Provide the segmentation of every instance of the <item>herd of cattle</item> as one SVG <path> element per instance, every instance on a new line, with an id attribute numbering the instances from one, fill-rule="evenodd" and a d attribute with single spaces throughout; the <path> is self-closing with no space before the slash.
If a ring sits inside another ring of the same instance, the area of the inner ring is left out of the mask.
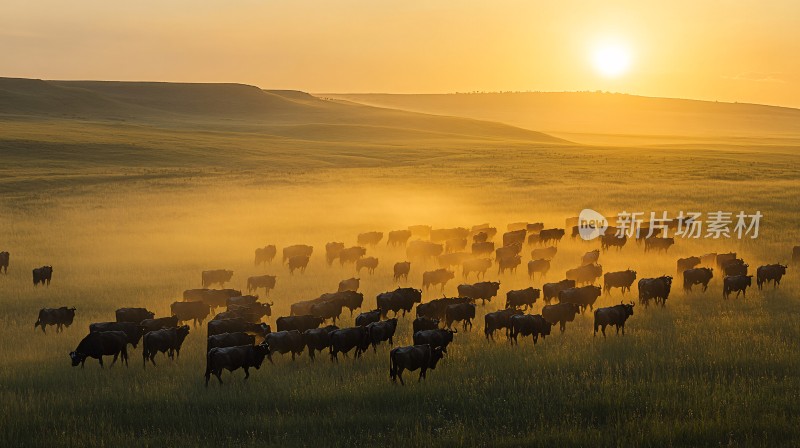
<path id="1" fill-rule="evenodd" d="M 170 304 L 170 316 L 159 317 L 145 308 L 118 308 L 114 321 L 91 323 L 88 334 L 70 354 L 73 366 L 82 365 L 89 356 L 103 364 L 103 356 L 113 356 L 112 366 L 119 357 L 127 365 L 129 343 L 134 349 L 142 342 L 143 365 L 154 364 L 158 352 L 172 359 L 180 354 L 181 346 L 190 332 L 189 321 L 196 327 L 213 315 L 207 326 L 207 361 L 205 385 L 213 374 L 221 384 L 221 371 L 243 369 L 248 379 L 250 367 L 259 369 L 265 358 L 271 362 L 274 354 L 290 354 L 292 359 L 306 351 L 313 361 L 318 351 L 327 351 L 331 360 L 338 363 L 338 355 L 354 351 L 355 358 L 385 342 L 392 346 L 398 325 L 416 307 L 412 324 L 413 345 L 390 350 L 390 377 L 403 383 L 402 372 L 420 370 L 420 380 L 445 356 L 459 324 L 462 331 L 470 331 L 479 305 L 496 298 L 501 283 L 486 281 L 458 285 L 458 297 L 442 297 L 422 303 L 422 290 L 403 286 L 376 296 L 376 308 L 356 315 L 353 327 L 341 328 L 335 325 L 346 307 L 352 315 L 361 308 L 364 300 L 358 277 L 341 281 L 337 291 L 291 304 L 290 315 L 275 318 L 275 329 L 262 319 L 271 317 L 273 303 L 263 302 L 253 292 L 263 289 L 267 297 L 276 286 L 276 275 L 251 276 L 246 281 L 248 295 L 237 289 L 208 289 L 232 281 L 233 270 L 202 271 L 200 289 L 184 290 L 183 299 Z M 501 330 L 512 345 L 518 343 L 518 336 L 530 336 L 535 344 L 557 324 L 563 334 L 567 324 L 588 309 L 594 312 L 594 335 L 611 325 L 624 335 L 626 320 L 633 315 L 634 302 L 594 309 L 597 299 L 617 287 L 624 296 L 638 278 L 635 270 L 605 272 L 598 262 L 602 251 L 624 246 L 628 239 L 615 237 L 611 228 L 600 238 L 601 248 L 584 253 L 577 267 L 567 270 L 564 280 L 507 292 L 504 308 L 484 315 L 484 333 L 488 342 Z M 474 273 L 479 281 L 494 264 L 499 272 L 514 271 L 520 265 L 523 243 L 533 247 L 528 265 L 529 278 L 546 275 L 558 250 L 558 242 L 566 235 L 565 229 L 546 229 L 542 223 L 514 223 L 502 236 L 502 245 L 495 248 L 496 229 L 486 224 L 471 228 L 435 229 L 423 225 L 387 233 L 386 245 L 405 246 L 408 260 L 393 264 L 394 281 L 407 280 L 413 262 L 435 260 L 440 268 L 422 273 L 422 289 L 439 286 L 442 290 L 455 276 L 455 268 L 460 266 L 464 279 Z M 677 277 L 682 279 L 684 292 L 700 284 L 705 293 L 716 269 L 723 273 L 723 297 L 745 295 L 753 276 L 748 273 L 749 265 L 735 253 L 725 253 L 677 259 Z M 371 272 L 378 266 L 378 258 L 366 256 L 368 247 L 383 242 L 383 232 L 370 232 L 358 235 L 357 246 L 347 247 L 339 241 L 326 244 L 325 260 L 329 266 L 337 261 Z M 672 275 L 637 280 L 639 304 L 646 307 L 652 302 L 664 307 L 671 293 Z M 56 326 L 56 333 L 71 325 L 77 310 L 73 307 L 41 309 L 35 327 Z M 313 246 L 296 245 L 283 248 L 282 260 L 292 274 L 305 271 L 313 252 Z M 768 264 L 755 270 L 758 289 L 771 282 L 777 287 L 786 271 L 786 265 Z M 671 238 L 636 238 L 647 250 L 667 250 L 675 241 Z M 277 247 L 270 245 L 255 250 L 255 266 L 272 263 L 277 254 Z M 50 285 L 53 270 L 50 265 L 33 269 L 33 284 Z M 0 271 L 8 272 L 9 252 L 0 252 Z M 526 314 L 541 297 L 544 303 L 541 314 Z M 792 262 L 800 263 L 800 246 L 793 248 Z M 573 218 L 568 219 L 573 239 L 578 233 Z M 594 285 L 602 278 L 602 287 Z"/>

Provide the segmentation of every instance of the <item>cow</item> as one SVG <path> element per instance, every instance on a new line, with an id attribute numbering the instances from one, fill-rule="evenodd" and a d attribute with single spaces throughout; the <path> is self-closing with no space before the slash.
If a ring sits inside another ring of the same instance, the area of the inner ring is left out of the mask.
<path id="1" fill-rule="evenodd" d="M 241 306 L 245 306 L 254 304 L 258 302 L 258 296 L 254 295 L 245 295 L 243 296 L 237 296 L 227 297 L 225 301 L 225 306 L 229 308 L 234 305 Z"/>
<path id="2" fill-rule="evenodd" d="M 370 232 L 362 233 L 357 236 L 357 244 L 365 246 L 374 246 L 378 244 L 383 238 L 383 233 L 376 231 L 372 231 Z"/>
<path id="3" fill-rule="evenodd" d="M 373 274 L 378 265 L 378 259 L 374 257 L 365 257 L 367 258 L 362 258 L 356 261 L 356 271 L 360 273 L 361 269 L 366 268 L 369 274 Z"/>
<path id="4" fill-rule="evenodd" d="M 217 335 L 217 334 L 241 332 L 254 333 L 262 337 L 271 331 L 270 326 L 265 323 L 252 323 L 240 318 L 234 318 L 232 319 L 228 319 L 212 321 L 208 322 L 208 336 Z"/>
<path id="5" fill-rule="evenodd" d="M 412 235 L 411 230 L 397 230 L 388 232 L 387 245 L 396 246 L 405 246 Z"/>
<path id="6" fill-rule="evenodd" d="M 540 315 L 517 314 L 510 317 L 509 322 L 509 338 L 513 346 L 515 342 L 518 346 L 518 335 L 526 336 L 531 335 L 535 346 L 540 336 L 544 339 L 548 335 L 550 335 L 552 326 L 556 323 L 551 323 L 546 320 Z"/>
<path id="7" fill-rule="evenodd" d="M 202 301 L 207 304 L 212 309 L 219 307 L 225 307 L 229 298 L 242 296 L 242 291 L 231 289 L 203 289 L 197 289 L 185 290 L 183 293 L 183 301 Z"/>
<path id="8" fill-rule="evenodd" d="M 622 304 L 611 307 L 600 308 L 594 312 L 594 331 L 593 335 L 595 336 L 600 328 L 604 338 L 606 335 L 605 330 L 608 325 L 612 325 L 615 326 L 617 334 L 619 334 L 619 330 L 622 329 L 622 335 L 625 336 L 625 324 L 628 318 L 633 315 L 633 309 L 635 305 L 632 301 L 630 304 Z"/>
<path id="9" fill-rule="evenodd" d="M 340 266 L 350 263 L 356 263 L 360 259 L 366 255 L 366 248 L 359 246 L 353 246 L 342 250 L 339 255 Z"/>
<path id="10" fill-rule="evenodd" d="M 545 277 L 551 266 L 549 259 L 535 259 L 528 262 L 528 271 L 529 279 L 534 279 L 536 273 L 540 273 L 541 277 Z"/>
<path id="11" fill-rule="evenodd" d="M 603 275 L 602 266 L 597 264 L 591 264 L 578 267 L 579 268 L 571 269 L 566 271 L 566 279 L 573 280 L 578 284 L 583 284 L 587 283 L 592 284 Z"/>
<path id="12" fill-rule="evenodd" d="M 542 310 L 542 315 L 546 321 L 553 325 L 559 322 L 561 332 L 563 333 L 566 327 L 566 323 L 574 321 L 575 316 L 580 312 L 580 306 L 573 303 L 561 303 L 553 305 L 545 305 Z"/>
<path id="13" fill-rule="evenodd" d="M 527 232 L 532 233 L 540 233 L 543 229 L 544 231 L 544 223 L 542 222 L 538 222 L 534 223 L 528 223 L 526 227 Z"/>
<path id="14" fill-rule="evenodd" d="M 472 237 L 472 243 L 483 243 L 488 241 L 489 237 L 487 233 L 482 231 L 475 233 Z"/>
<path id="15" fill-rule="evenodd" d="M 154 358 L 158 352 L 166 353 L 170 360 L 179 355 L 182 344 L 189 333 L 189 326 L 185 326 L 168 328 L 148 332 L 144 335 L 143 342 L 143 366 L 146 368 L 148 358 L 155 367 Z"/>
<path id="16" fill-rule="evenodd" d="M 266 296 L 268 296 L 271 290 L 275 288 L 276 282 L 276 276 L 270 275 L 262 275 L 258 276 L 254 276 L 248 277 L 247 282 L 247 286 L 248 292 L 256 291 L 260 288 L 264 288 Z"/>
<path id="17" fill-rule="evenodd" d="M 259 345 L 246 345 L 230 347 L 222 347 L 212 348 L 207 354 L 207 365 L 205 373 L 205 384 L 207 388 L 211 373 L 216 376 L 220 384 L 222 384 L 221 375 L 223 369 L 227 369 L 231 372 L 240 368 L 244 369 L 245 373 L 245 379 L 249 379 L 249 368 L 252 367 L 259 369 L 264 359 L 270 352 L 269 347 L 263 343 Z"/>
<path id="18" fill-rule="evenodd" d="M 506 336 L 510 337 L 511 320 L 512 316 L 523 314 L 523 311 L 512 308 L 508 309 L 505 309 L 485 314 L 485 322 L 484 333 L 487 341 L 491 340 L 494 341 L 494 332 L 498 330 L 506 330 Z"/>
<path id="19" fill-rule="evenodd" d="M 545 304 L 549 305 L 552 299 L 557 298 L 560 291 L 566 289 L 573 288 L 577 285 L 575 280 L 566 279 L 556 283 L 544 283 L 542 289 L 543 293 L 543 297 Z"/>
<path id="20" fill-rule="evenodd" d="M 300 257 L 304 256 L 310 258 L 313 252 L 313 247 L 306 245 L 299 244 L 290 246 L 284 248 L 282 252 L 282 263 L 287 263 L 287 261 L 293 257 L 299 256 Z"/>
<path id="21" fill-rule="evenodd" d="M 663 308 L 669 296 L 671 288 L 672 278 L 671 276 L 662 276 L 657 278 L 644 278 L 639 280 L 638 284 L 640 305 L 648 306 L 651 299 L 655 300 L 656 304 L 660 303 Z"/>
<path id="22" fill-rule="evenodd" d="M 402 386 L 404 383 L 402 374 L 404 370 L 414 371 L 420 369 L 419 381 L 426 377 L 426 373 L 428 369 L 434 370 L 438 362 L 443 356 L 443 349 L 440 347 L 433 347 L 426 344 L 403 347 L 399 347 L 391 350 L 390 355 L 390 377 L 394 383 L 398 377 Z"/>
<path id="23" fill-rule="evenodd" d="M 216 335 L 208 336 L 207 341 L 207 352 L 214 348 L 220 348 L 247 345 L 255 345 L 255 336 L 242 332 L 235 332 L 233 333 L 224 333 Z"/>
<path id="24" fill-rule="evenodd" d="M 267 246 L 260 248 L 255 249 L 255 253 L 254 264 L 257 266 L 267 263 L 271 264 L 275 257 L 277 252 L 276 245 L 267 245 Z"/>
<path id="25" fill-rule="evenodd" d="M 708 284 L 713 277 L 713 268 L 692 268 L 684 270 L 682 273 L 683 277 L 683 288 L 685 292 L 690 292 L 693 285 L 699 284 L 703 284 L 703 293 L 708 289 Z"/>
<path id="26" fill-rule="evenodd" d="M 555 228 L 551 229 L 544 229 L 539 232 L 539 237 L 542 244 L 546 244 L 552 241 L 556 244 L 562 239 L 565 234 L 565 230 L 560 228 Z"/>
<path id="27" fill-rule="evenodd" d="M 515 244 L 519 244 L 521 245 L 525 243 L 526 236 L 528 231 L 524 228 L 523 229 L 507 232 L 502 235 L 503 246 L 509 246 Z"/>
<path id="28" fill-rule="evenodd" d="M 102 357 L 113 355 L 112 366 L 120 356 L 124 364 L 128 365 L 127 343 L 127 336 L 125 332 L 121 331 L 108 331 L 104 332 L 96 332 L 90 333 L 80 341 L 76 349 L 69 354 L 73 367 L 80 364 L 83 369 L 87 357 L 98 359 L 101 368 L 104 367 Z"/>
<path id="29" fill-rule="evenodd" d="M 396 316 L 399 311 L 403 311 L 403 316 L 412 309 L 415 303 L 421 303 L 422 291 L 412 288 L 398 288 L 395 290 L 378 294 L 376 298 L 377 306 L 381 311 L 381 318 L 386 318 L 389 311 L 392 311 Z"/>
<path id="30" fill-rule="evenodd" d="M 418 332 L 428 330 L 434 330 L 439 328 L 439 320 L 437 319 L 425 317 L 416 317 L 412 323 L 413 334 L 416 334 Z"/>
<path id="31" fill-rule="evenodd" d="M 526 230 L 529 223 L 525 222 L 513 222 L 515 223 L 511 223 L 507 224 L 507 231 L 510 232 L 522 230 Z"/>
<path id="32" fill-rule="evenodd" d="M 496 296 L 499 290 L 500 282 L 478 282 L 480 283 L 468 284 L 460 284 L 457 289 L 460 297 L 467 297 L 475 300 L 482 299 L 482 305 Z"/>
<path id="33" fill-rule="evenodd" d="M 400 278 L 404 278 L 407 282 L 410 269 L 411 263 L 407 261 L 402 262 L 398 262 L 394 264 L 393 271 L 393 279 L 397 282 Z"/>
<path id="34" fill-rule="evenodd" d="M 747 287 L 753 285 L 753 275 L 726 275 L 722 282 L 722 296 L 725 300 L 730 296 L 732 292 L 736 292 L 736 298 L 739 299 L 739 293 L 742 293 L 742 297 L 747 298 Z"/>
<path id="35" fill-rule="evenodd" d="M 407 258 L 412 260 L 427 259 L 437 257 L 443 253 L 444 249 L 443 245 L 426 241 L 411 241 L 407 246 L 406 252 Z"/>
<path id="36" fill-rule="evenodd" d="M 352 317 L 354 310 L 361 308 L 363 301 L 363 294 L 355 291 L 342 291 L 340 292 L 323 294 L 321 297 L 327 301 L 333 301 L 339 303 L 343 307 L 347 307 Z"/>
<path id="37" fill-rule="evenodd" d="M 178 327 L 178 318 L 175 316 L 168 317 L 149 319 L 144 319 L 138 324 L 144 328 L 145 334 L 149 331 L 153 331 L 158 330 L 165 328 Z"/>
<path id="38" fill-rule="evenodd" d="M 311 314 L 311 310 L 312 306 L 316 304 L 321 303 L 327 300 L 330 300 L 330 296 L 324 295 L 324 294 L 314 299 L 297 302 L 290 305 L 290 316 L 296 316 L 307 315 Z"/>
<path id="39" fill-rule="evenodd" d="M 47 325 L 56 326 L 56 331 L 57 333 L 62 331 L 64 327 L 69 327 L 73 322 L 76 309 L 75 307 L 62 307 L 58 308 L 44 308 L 40 310 L 34 326 L 34 331 L 39 325 L 44 333 L 46 333 L 45 328 Z"/>
<path id="40" fill-rule="evenodd" d="M 53 270 L 52 266 L 41 266 L 43 267 L 36 268 L 32 270 L 33 283 L 35 287 L 40 284 L 49 286 L 52 278 L 52 274 Z"/>
<path id="41" fill-rule="evenodd" d="M 427 271 L 423 273 L 423 289 L 427 290 L 430 286 L 441 285 L 441 290 L 443 291 L 445 286 L 448 281 L 454 278 L 454 273 L 449 270 L 441 268 L 434 271 Z"/>
<path id="42" fill-rule="evenodd" d="M 581 308 L 581 312 L 585 312 L 587 308 L 592 309 L 595 302 L 602 292 L 601 288 L 598 286 L 590 285 L 576 288 L 569 288 L 559 292 L 559 299 L 560 303 L 571 303 L 579 305 Z"/>
<path id="43" fill-rule="evenodd" d="M 369 331 L 366 327 L 351 327 L 342 329 L 335 330 L 330 333 L 330 345 L 329 352 L 332 361 L 338 362 L 338 352 L 346 354 L 351 350 L 355 348 L 355 357 L 360 358 L 361 354 L 367 350 L 370 344 Z"/>
<path id="44" fill-rule="evenodd" d="M 331 342 L 330 334 L 334 331 L 340 328 L 332 324 L 325 327 L 309 329 L 302 332 L 303 342 L 308 349 L 309 356 L 313 362 L 315 359 L 316 351 L 322 351 L 330 348 L 330 340 Z"/>
<path id="45" fill-rule="evenodd" d="M 715 257 L 715 263 L 719 269 L 723 269 L 726 261 L 728 261 L 737 259 L 737 253 L 732 252 L 725 254 L 717 254 Z"/>
<path id="46" fill-rule="evenodd" d="M 434 328 L 434 329 L 421 330 L 413 333 L 413 341 L 414 345 L 419 345 L 428 344 L 434 347 L 442 347 L 443 352 L 447 353 L 447 348 L 453 340 L 453 335 L 457 333 L 457 330 L 443 329 Z"/>
<path id="47" fill-rule="evenodd" d="M 271 316 L 272 312 L 271 307 L 272 304 L 255 302 L 254 303 L 244 304 L 232 304 L 228 306 L 228 311 L 226 311 L 234 316 L 232 317 L 241 317 L 251 322 L 259 322 L 264 317 Z"/>
<path id="48" fill-rule="evenodd" d="M 472 328 L 472 319 L 474 319 L 476 314 L 476 306 L 472 303 L 462 303 L 458 304 L 448 305 L 445 311 L 445 326 L 451 329 L 454 322 L 463 322 L 463 327 L 464 331 Z"/>
<path id="49" fill-rule="evenodd" d="M 339 282 L 337 292 L 352 291 L 357 292 L 360 286 L 360 278 L 351 278 L 349 279 L 343 280 Z"/>
<path id="50" fill-rule="evenodd" d="M 426 239 L 430 238 L 430 235 L 432 230 L 431 226 L 427 225 L 412 225 L 407 228 L 411 235 L 421 238 Z"/>
<path id="51" fill-rule="evenodd" d="M 443 268 L 457 267 L 462 265 L 466 261 L 471 259 L 474 257 L 472 254 L 464 252 L 456 252 L 450 253 L 443 254 L 437 257 L 437 260 L 440 267 Z"/>
<path id="52" fill-rule="evenodd" d="M 345 249 L 344 243 L 340 242 L 330 242 L 325 245 L 326 251 L 326 262 L 330 267 L 334 260 L 340 257 L 341 252 Z"/>
<path id="53" fill-rule="evenodd" d="M 333 324 L 336 324 L 336 320 L 340 317 L 342 311 L 343 305 L 340 301 L 330 300 L 328 301 L 323 301 L 319 303 L 313 304 L 310 310 L 310 314 L 323 319 L 323 323 L 327 320 L 332 320 Z"/>
<path id="54" fill-rule="evenodd" d="M 128 343 L 135 349 L 144 334 L 144 329 L 138 323 L 128 322 L 99 322 L 90 324 L 89 329 L 90 333 L 96 332 L 117 331 L 122 331 L 126 334 Z"/>
<path id="55" fill-rule="evenodd" d="M 700 258 L 701 262 L 700 265 L 704 267 L 715 267 L 716 263 L 716 258 L 718 254 L 716 253 L 706 253 L 708 254 L 701 255 Z"/>
<path id="56" fill-rule="evenodd" d="M 495 259 L 498 260 L 514 257 L 521 253 L 522 247 L 520 243 L 516 243 L 511 245 L 500 247 L 495 250 Z"/>
<path id="57" fill-rule="evenodd" d="M 620 288 L 623 295 L 627 292 L 631 292 L 631 287 L 637 276 L 636 271 L 629 270 L 605 273 L 603 277 L 604 281 L 603 289 L 605 294 L 610 294 L 611 288 Z"/>
<path id="58" fill-rule="evenodd" d="M 535 303 L 541 296 L 541 290 L 530 287 L 525 289 L 508 291 L 505 305 L 505 309 L 516 309 L 523 306 L 525 310 L 532 308 Z"/>
<path id="59" fill-rule="evenodd" d="M 375 353 L 377 352 L 377 345 L 385 341 L 389 341 L 390 347 L 393 346 L 393 338 L 395 334 L 398 322 L 397 318 L 392 318 L 384 321 L 373 322 L 367 325 L 366 327 L 368 331 L 369 339 Z"/>
<path id="60" fill-rule="evenodd" d="M 225 283 L 230 281 L 233 275 L 233 271 L 227 270 L 220 269 L 214 270 L 202 271 L 202 287 L 207 288 L 214 284 L 218 284 L 223 287 Z"/>
<path id="61" fill-rule="evenodd" d="M 734 259 L 732 260 L 726 260 L 723 264 L 722 268 L 723 274 L 727 276 L 742 275 L 747 275 L 749 265 L 745 263 L 743 259 Z"/>
<path id="62" fill-rule="evenodd" d="M 292 330 L 288 331 L 272 332 L 265 335 L 264 342 L 270 347 L 270 352 L 267 356 L 271 364 L 272 362 L 272 353 L 278 353 L 282 354 L 291 353 L 292 359 L 294 362 L 296 356 L 302 353 L 305 349 L 304 339 L 301 333 L 296 330 Z"/>
<path id="63" fill-rule="evenodd" d="M 0 271 L 3 271 L 4 274 L 7 274 L 7 270 L 9 265 L 10 258 L 10 254 L 6 251 L 2 251 L 1 253 L 0 251 Z"/>
<path id="64" fill-rule="evenodd" d="M 497 233 L 497 228 L 491 226 L 487 223 L 476 226 L 473 226 L 470 231 L 473 235 L 477 235 L 479 233 L 484 233 L 487 237 L 487 241 L 494 238 Z"/>
<path id="65" fill-rule="evenodd" d="M 467 238 L 452 238 L 445 241 L 445 252 L 449 253 L 454 252 L 462 251 L 466 249 L 467 243 Z"/>
<path id="66" fill-rule="evenodd" d="M 116 321 L 119 322 L 129 322 L 138 323 L 146 319 L 153 319 L 156 314 L 150 311 L 145 308 L 120 308 L 115 311 Z"/>
<path id="67" fill-rule="evenodd" d="M 595 249 L 595 250 L 587 252 L 582 256 L 581 261 L 581 265 L 586 265 L 595 264 L 598 262 L 600 254 L 600 250 Z"/>
<path id="68" fill-rule="evenodd" d="M 764 283 L 773 282 L 775 288 L 779 286 L 782 276 L 786 274 L 786 270 L 788 266 L 777 264 L 771 264 L 758 267 L 757 272 L 757 284 L 760 291 Z"/>
<path id="69" fill-rule="evenodd" d="M 606 251 L 612 247 L 616 247 L 619 251 L 624 247 L 627 242 L 627 235 L 616 236 L 616 234 L 608 232 L 601 236 L 601 250 Z"/>
<path id="70" fill-rule="evenodd" d="M 371 311 L 363 312 L 356 316 L 355 321 L 355 326 L 366 326 L 371 323 L 381 321 L 381 308 L 376 309 Z"/>
<path id="71" fill-rule="evenodd" d="M 440 229 L 432 229 L 430 235 L 430 240 L 437 243 L 447 241 L 445 240 L 456 238 L 467 238 L 470 232 L 468 229 L 460 227 L 456 228 Z"/>
<path id="72" fill-rule="evenodd" d="M 170 306 L 171 314 L 177 317 L 179 322 L 193 321 L 195 328 L 198 324 L 202 325 L 204 320 L 210 315 L 210 309 L 209 305 L 201 301 L 191 301 L 189 302 L 173 302 Z"/>
<path id="73" fill-rule="evenodd" d="M 679 258 L 677 261 L 677 275 L 682 277 L 684 271 L 695 268 L 702 263 L 700 257 L 691 256 L 686 258 Z"/>
<path id="74" fill-rule="evenodd" d="M 473 256 L 480 256 L 491 255 L 495 250 L 495 246 L 494 242 L 488 241 L 484 242 L 476 242 L 472 244 L 471 249 Z"/>
<path id="75" fill-rule="evenodd" d="M 486 271 L 490 268 L 492 264 L 492 260 L 488 258 L 479 258 L 477 259 L 472 259 L 463 261 L 462 266 L 463 277 L 468 278 L 471 273 L 475 272 L 478 279 L 485 277 Z"/>
<path id="76" fill-rule="evenodd" d="M 533 249 L 531 252 L 531 258 L 535 260 L 536 259 L 548 259 L 552 260 L 556 256 L 558 248 L 555 246 L 549 246 L 544 248 Z"/>
<path id="77" fill-rule="evenodd" d="M 302 333 L 308 330 L 317 328 L 323 323 L 323 319 L 312 315 L 298 315 L 294 316 L 277 317 L 276 321 L 277 331 L 284 331 L 297 330 Z"/>
<path id="78" fill-rule="evenodd" d="M 668 250 L 675 242 L 674 238 L 670 237 L 659 237 L 651 236 L 644 239 L 645 247 L 645 253 L 651 250 L 662 251 L 667 252 Z"/>
<path id="79" fill-rule="evenodd" d="M 290 275 L 293 275 L 294 271 L 298 270 L 302 273 L 304 273 L 308 265 L 310 259 L 308 256 L 304 256 L 294 256 L 289 258 L 288 262 L 288 266 Z"/>
<path id="80" fill-rule="evenodd" d="M 445 298 L 435 299 L 429 302 L 418 305 L 416 311 L 417 317 L 425 317 L 439 319 L 440 321 L 445 319 L 446 315 L 446 308 L 450 305 L 464 303 L 471 303 L 473 299 L 465 297 L 460 297 L 456 298 Z"/>
<path id="81" fill-rule="evenodd" d="M 513 256 L 504 258 L 497 259 L 498 269 L 498 274 L 503 274 L 506 270 L 510 270 L 512 274 L 516 272 L 516 268 L 521 264 L 521 258 L 518 254 Z"/>
<path id="82" fill-rule="evenodd" d="M 539 233 L 532 233 L 527 236 L 527 244 L 530 246 L 538 245 L 541 244 L 541 239 Z"/>

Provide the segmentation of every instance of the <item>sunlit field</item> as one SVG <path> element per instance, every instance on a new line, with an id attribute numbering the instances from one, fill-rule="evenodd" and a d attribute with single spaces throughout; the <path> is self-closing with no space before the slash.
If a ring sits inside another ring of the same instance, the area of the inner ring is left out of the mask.
<path id="1" fill-rule="evenodd" d="M 723 300 L 718 269 L 707 293 L 684 294 L 677 280 L 665 308 L 636 306 L 624 336 L 593 337 L 590 311 L 534 346 L 529 337 L 513 348 L 501 334 L 494 343 L 483 337 L 483 314 L 503 307 L 506 291 L 559 280 L 599 243 L 563 238 L 547 278 L 528 279 L 526 269 L 531 247 L 522 248 L 523 262 L 514 275 L 490 269 L 485 278 L 502 282 L 499 296 L 478 311 L 473 331 L 457 333 L 448 354 L 425 381 L 416 382 L 417 372 L 406 373 L 406 387 L 389 381 L 389 345 L 332 364 L 323 353 L 314 363 L 305 354 L 295 362 L 279 354 L 244 381 L 241 369 L 204 388 L 206 329 L 194 327 L 174 363 L 159 353 L 155 368 L 142 369 L 141 348 L 130 350 L 130 365 L 103 369 L 91 358 L 84 369 L 70 367 L 69 355 L 93 322 L 114 320 L 115 308 L 144 306 L 163 317 L 185 289 L 200 288 L 200 271 L 225 268 L 236 272 L 227 286 L 244 290 L 248 275 L 277 274 L 277 285 L 267 300 L 275 303 L 269 322 L 289 313 L 289 304 L 335 291 L 339 280 L 360 276 L 365 310 L 375 308 L 375 294 L 394 289 L 392 265 L 406 259 L 405 249 L 380 244 L 367 252 L 381 261 L 374 275 L 324 261 L 324 243 L 337 240 L 354 246 L 358 232 L 399 230 L 415 224 L 451 227 L 489 223 L 498 228 L 497 243 L 509 222 L 528 221 L 558 227 L 586 206 L 611 214 L 621 211 L 762 211 L 761 236 L 755 240 L 681 240 L 666 253 L 648 253 L 634 242 L 599 256 L 605 272 L 633 268 L 640 278 L 675 274 L 677 258 L 713 252 L 735 251 L 750 264 L 788 263 L 800 237 L 796 221 L 800 207 L 799 154 L 794 146 L 681 145 L 643 148 L 544 146 L 500 141 L 429 146 L 422 157 L 407 157 L 404 145 L 390 158 L 355 167 L 339 160 L 326 164 L 288 164 L 278 169 L 258 158 L 238 156 L 225 163 L 188 163 L 192 172 L 169 168 L 92 167 L 92 176 L 81 177 L 73 164 L 43 168 L 21 162 L 6 168 L 0 198 L 0 249 L 12 252 L 8 275 L 0 275 L 1 329 L 0 356 L 0 446 L 68 446 L 456 446 L 557 446 L 568 443 L 586 446 L 779 446 L 797 443 L 800 387 L 800 281 L 793 265 L 779 288 L 749 289 L 746 299 Z M 77 306 L 76 322 L 61 334 L 32 329 L 40 307 Z M 292 274 L 280 263 L 280 248 L 297 243 L 315 246 L 306 274 Z M 30 269 L 47 263 L 55 267 L 51 287 L 33 287 Z M 276 243 L 279 254 L 270 266 L 253 266 L 254 248 Z M 465 282 L 459 271 L 442 292 L 436 287 L 423 292 L 423 301 L 456 294 L 457 285 Z M 409 279 L 399 285 L 421 288 L 422 273 L 438 265 L 413 262 Z M 411 345 L 411 315 L 400 319 L 395 345 Z M 632 294 L 601 296 L 599 307 L 636 299 L 636 285 Z M 353 326 L 353 319 L 345 309 L 339 326 Z M 315 158 L 298 148 L 298 161 Z"/>

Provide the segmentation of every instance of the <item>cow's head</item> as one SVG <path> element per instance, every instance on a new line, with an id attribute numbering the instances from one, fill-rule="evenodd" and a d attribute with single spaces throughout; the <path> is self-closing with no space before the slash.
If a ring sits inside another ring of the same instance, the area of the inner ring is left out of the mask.
<path id="1" fill-rule="evenodd" d="M 259 369 L 265 357 L 267 357 L 270 353 L 269 344 L 266 341 L 262 343 L 253 347 L 254 358 L 253 363 L 253 367 Z"/>
<path id="2" fill-rule="evenodd" d="M 74 351 L 69 353 L 69 355 L 71 359 L 73 367 L 77 366 L 83 362 L 84 362 L 87 356 L 85 354 Z"/>
<path id="3" fill-rule="evenodd" d="M 635 307 L 635 303 L 631 301 L 629 304 L 623 304 L 623 306 L 625 310 L 627 316 L 632 316 L 633 314 L 633 308 Z"/>
<path id="4" fill-rule="evenodd" d="M 431 369 L 435 369 L 438 363 L 443 357 L 445 352 L 443 347 L 430 347 L 431 355 L 428 367 Z"/>

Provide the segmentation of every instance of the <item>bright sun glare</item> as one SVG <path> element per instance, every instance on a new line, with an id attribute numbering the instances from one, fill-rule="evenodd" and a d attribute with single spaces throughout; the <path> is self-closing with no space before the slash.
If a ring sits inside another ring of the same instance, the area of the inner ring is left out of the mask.
<path id="1" fill-rule="evenodd" d="M 631 62 L 631 55 L 629 49 L 623 45 L 614 43 L 616 44 L 605 44 L 597 46 L 594 50 L 592 56 L 592 61 L 595 68 L 601 75 L 608 77 L 617 77 L 627 72 Z"/>

